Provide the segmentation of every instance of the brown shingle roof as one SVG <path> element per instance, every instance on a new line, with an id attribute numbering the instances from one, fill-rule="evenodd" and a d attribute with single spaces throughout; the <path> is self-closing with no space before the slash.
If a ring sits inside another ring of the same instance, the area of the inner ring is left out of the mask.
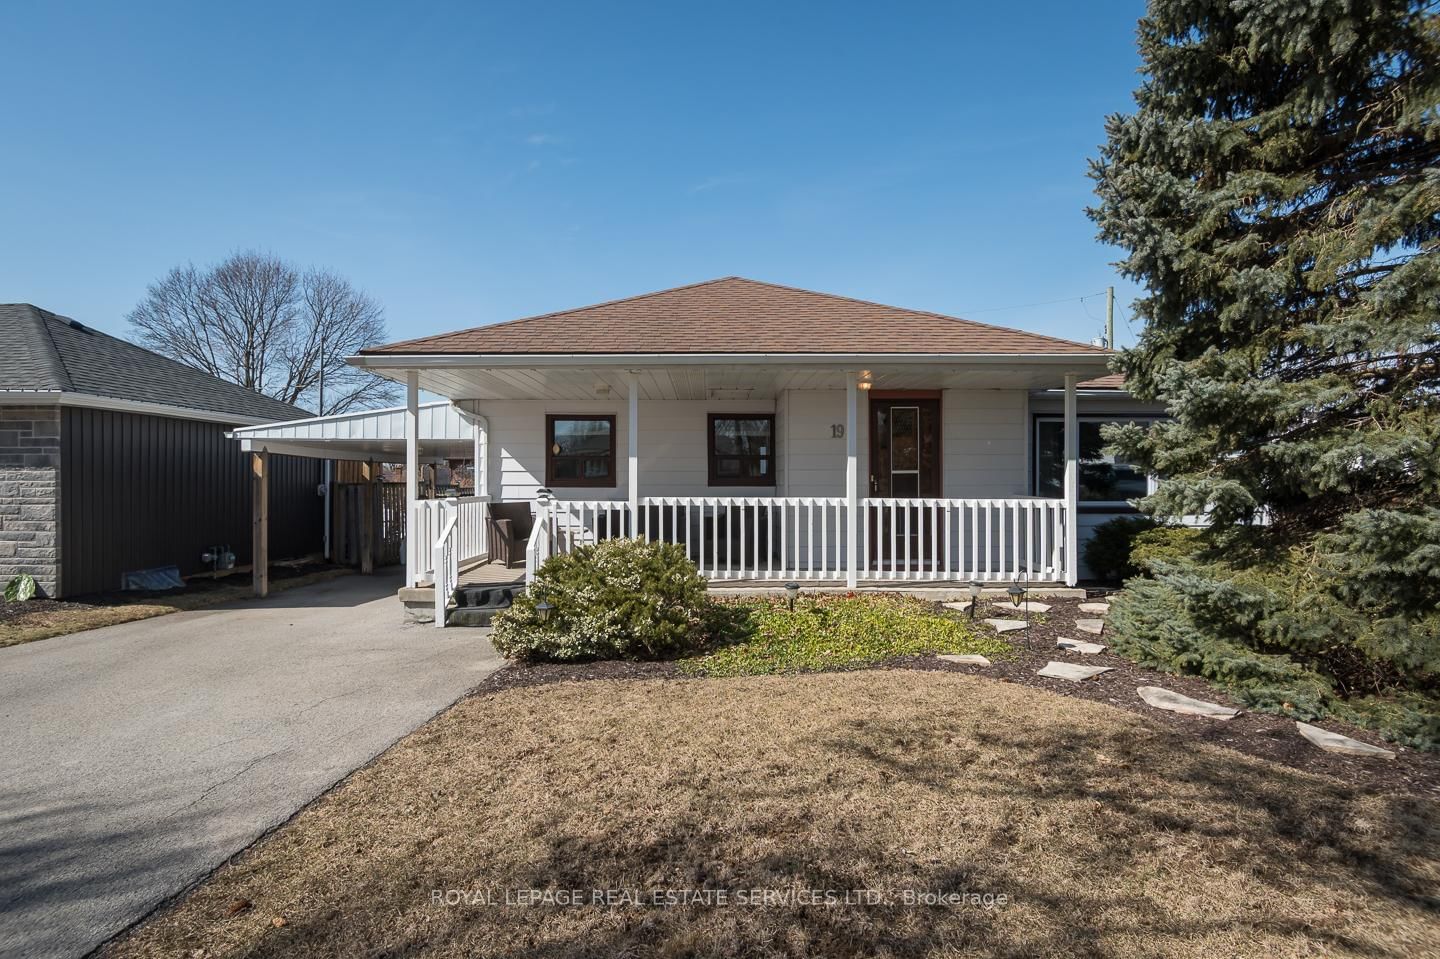
<path id="1" fill-rule="evenodd" d="M 1109 374 L 1094 379 L 1077 383 L 1079 389 L 1103 389 L 1124 390 L 1124 378 L 1122 374 Z"/>
<path id="2" fill-rule="evenodd" d="M 662 354 L 666 353 L 1007 354 L 1055 354 L 1100 355 L 1107 351 L 1086 344 L 946 316 L 735 277 L 725 278 L 565 311 L 384 345 L 362 351 L 367 354 Z"/>

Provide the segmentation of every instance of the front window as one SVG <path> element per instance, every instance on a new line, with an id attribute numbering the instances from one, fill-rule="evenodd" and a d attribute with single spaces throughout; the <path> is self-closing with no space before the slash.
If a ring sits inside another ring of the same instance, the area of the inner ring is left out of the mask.
<path id="1" fill-rule="evenodd" d="M 1084 503 L 1123 506 L 1130 500 L 1146 496 L 1150 490 L 1149 478 L 1141 469 L 1115 456 L 1102 453 L 1105 443 L 1101 435 L 1102 428 L 1111 423 L 1146 422 L 1145 418 L 1080 417 L 1079 422 L 1079 502 Z M 1063 419 L 1056 417 L 1041 417 L 1036 420 L 1035 443 L 1036 495 L 1057 498 L 1064 496 L 1064 452 Z"/>
<path id="2" fill-rule="evenodd" d="M 709 485 L 714 486 L 773 486 L 775 417 L 771 414 L 747 414 L 741 415 L 709 414 Z"/>
<path id="3" fill-rule="evenodd" d="M 552 487 L 615 486 L 615 417 L 611 415 L 548 415 L 546 419 L 546 485 Z"/>

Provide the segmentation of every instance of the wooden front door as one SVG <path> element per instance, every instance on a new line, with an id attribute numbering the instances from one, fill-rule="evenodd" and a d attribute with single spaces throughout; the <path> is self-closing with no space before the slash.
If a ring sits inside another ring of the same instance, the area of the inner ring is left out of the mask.
<path id="1" fill-rule="evenodd" d="M 942 465 L 940 435 L 940 399 L 928 394 L 915 395 L 889 394 L 870 398 L 869 496 L 877 498 L 939 498 L 942 494 Z M 872 512 L 869 532 L 870 556 L 890 568 L 906 567 L 917 570 L 930 560 L 928 553 L 932 539 L 928 532 L 931 512 L 911 507 L 885 508 Z"/>

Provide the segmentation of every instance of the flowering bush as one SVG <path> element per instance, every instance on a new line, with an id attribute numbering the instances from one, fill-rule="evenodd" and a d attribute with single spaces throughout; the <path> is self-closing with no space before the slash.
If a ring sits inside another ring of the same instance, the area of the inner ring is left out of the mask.
<path id="1" fill-rule="evenodd" d="M 666 659 L 695 650 L 708 638 L 710 615 L 705 582 L 680 545 L 634 539 L 615 539 L 579 548 L 568 554 L 552 557 L 539 569 L 535 583 L 516 599 L 513 606 L 495 619 L 492 643 L 507 658 L 524 661 L 569 661 L 599 659 Z M 544 600 L 554 607 L 548 621 L 542 623 L 535 607 Z"/>

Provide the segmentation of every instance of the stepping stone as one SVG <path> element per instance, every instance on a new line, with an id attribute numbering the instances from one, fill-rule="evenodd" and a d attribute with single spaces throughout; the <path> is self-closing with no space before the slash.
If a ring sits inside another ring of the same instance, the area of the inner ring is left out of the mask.
<path id="1" fill-rule="evenodd" d="M 959 602 L 949 602 L 943 603 L 943 607 L 964 613 L 969 611 L 972 605 L 971 599 Z"/>
<path id="2" fill-rule="evenodd" d="M 1229 720 L 1239 714 L 1239 710 L 1191 698 L 1160 687 L 1146 686 L 1137 688 L 1138 695 L 1148 704 L 1156 708 L 1187 715 L 1199 716 L 1223 720 Z"/>
<path id="3" fill-rule="evenodd" d="M 1051 610 L 1052 607 L 1046 603 L 1027 600 L 1017 607 L 1012 604 L 1007 602 L 994 604 L 997 606 L 1003 608 L 1008 611 L 1013 609 L 1017 612 L 1025 612 L 1037 614 L 1044 614 Z"/>
<path id="4" fill-rule="evenodd" d="M 1022 620 L 998 619 L 991 618 L 983 621 L 999 633 L 1027 629 L 1029 624 Z"/>
<path id="5" fill-rule="evenodd" d="M 1392 759 L 1396 757 L 1394 752 L 1336 733 L 1331 732 L 1312 725 L 1297 721 L 1296 726 L 1302 736 L 1323 750 L 1341 754 Z"/>
<path id="6" fill-rule="evenodd" d="M 1080 631 L 1096 635 L 1103 634 L 1104 624 L 1103 620 L 1091 619 L 1077 619 L 1074 626 Z"/>
<path id="7" fill-rule="evenodd" d="M 948 662 L 966 665 L 987 666 L 991 666 L 991 661 L 983 655 L 973 654 L 938 654 L 936 658 Z"/>
<path id="8" fill-rule="evenodd" d="M 1103 602 L 1085 602 L 1078 605 L 1079 611 L 1087 613 L 1103 615 L 1107 614 L 1110 609 L 1110 604 Z"/>
<path id="9" fill-rule="evenodd" d="M 1063 679 L 1078 682 L 1093 678 L 1113 668 L 1109 667 L 1088 666 L 1056 661 L 1050 661 L 1045 667 L 1037 672 L 1038 676 Z"/>
<path id="10" fill-rule="evenodd" d="M 1097 654 L 1102 652 L 1108 647 L 1102 644 L 1076 640 L 1062 637 L 1058 639 L 1056 643 L 1057 647 L 1068 651 L 1089 655 Z"/>

